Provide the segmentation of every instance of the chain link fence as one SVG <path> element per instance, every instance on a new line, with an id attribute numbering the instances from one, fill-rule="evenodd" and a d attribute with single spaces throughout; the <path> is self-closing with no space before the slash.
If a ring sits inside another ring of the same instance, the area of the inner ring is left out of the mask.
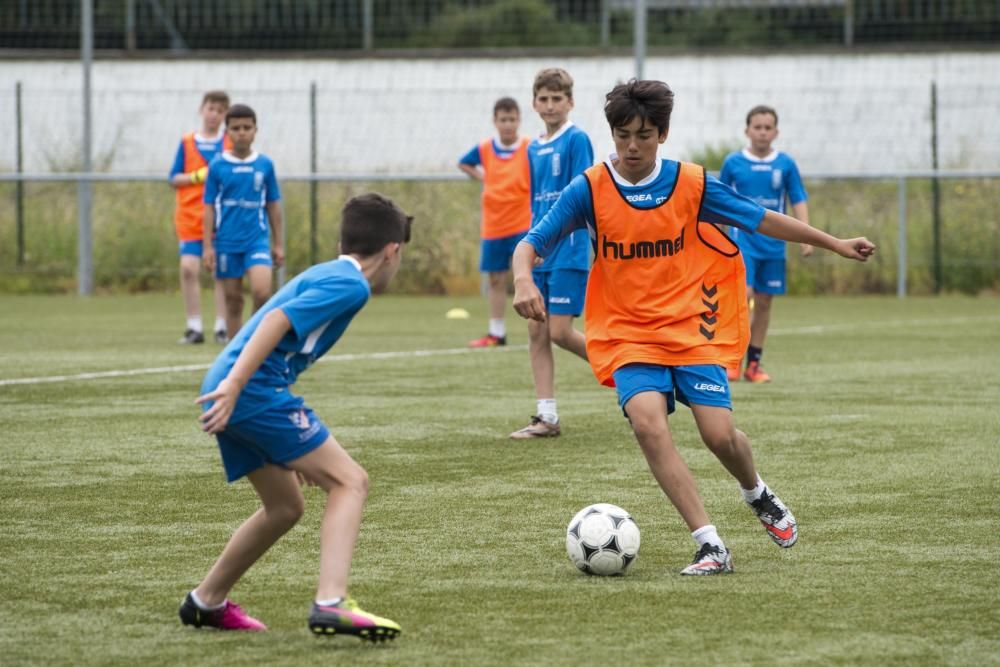
<path id="1" fill-rule="evenodd" d="M 226 50 L 243 52 L 362 51 L 408 49 L 463 50 L 491 48 L 587 50 L 632 46 L 634 0 L 95 0 L 94 48 L 121 52 Z M 820 45 L 995 45 L 1000 38 L 1000 6 L 993 0 L 646 0 L 648 44 L 651 48 L 695 49 L 808 47 Z M 80 0 L 8 0 L 0 4 L 0 49 L 63 50 L 80 48 Z"/>

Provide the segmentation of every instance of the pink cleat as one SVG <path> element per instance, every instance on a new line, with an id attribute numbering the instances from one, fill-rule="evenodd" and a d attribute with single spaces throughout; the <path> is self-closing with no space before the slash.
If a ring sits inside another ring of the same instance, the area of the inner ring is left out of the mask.
<path id="1" fill-rule="evenodd" d="M 189 592 L 179 610 L 180 619 L 184 625 L 192 625 L 196 628 L 207 627 L 212 627 L 223 630 L 266 631 L 267 627 L 260 621 L 250 616 L 238 605 L 227 599 L 222 608 L 214 610 L 204 610 L 198 607 Z"/>

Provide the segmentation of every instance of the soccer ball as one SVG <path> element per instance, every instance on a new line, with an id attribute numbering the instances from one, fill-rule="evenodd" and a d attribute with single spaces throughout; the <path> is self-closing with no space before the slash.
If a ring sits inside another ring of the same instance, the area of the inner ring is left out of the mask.
<path id="1" fill-rule="evenodd" d="M 612 504 L 598 503 L 584 508 L 574 516 L 567 527 L 566 546 L 569 558 L 577 568 L 587 574 L 605 576 L 624 575 L 636 558 L 640 544 L 640 533 L 637 524 L 628 512 Z"/>

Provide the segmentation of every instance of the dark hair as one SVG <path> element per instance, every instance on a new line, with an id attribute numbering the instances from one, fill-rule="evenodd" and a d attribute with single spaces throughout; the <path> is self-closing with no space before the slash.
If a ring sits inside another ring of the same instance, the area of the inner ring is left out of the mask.
<path id="1" fill-rule="evenodd" d="M 631 79 L 627 83 L 619 84 L 607 94 L 604 109 L 607 120 L 612 130 L 629 124 L 634 118 L 639 117 L 642 121 L 656 127 L 660 134 L 668 130 L 673 106 L 674 94 L 666 83 L 660 81 Z"/>
<path id="2" fill-rule="evenodd" d="M 201 107 L 209 103 L 218 103 L 223 105 L 228 108 L 230 105 L 230 99 L 227 93 L 221 90 L 210 90 L 204 94 Z"/>
<path id="3" fill-rule="evenodd" d="M 541 70 L 537 73 L 533 84 L 533 96 L 537 96 L 537 93 L 543 88 L 564 93 L 568 98 L 572 99 L 574 82 L 571 76 L 564 70 L 560 68 L 549 68 Z"/>
<path id="4" fill-rule="evenodd" d="M 518 104 L 517 104 L 516 100 L 510 97 L 502 97 L 496 101 L 493 112 L 495 117 L 499 112 L 504 111 L 520 113 Z"/>
<path id="5" fill-rule="evenodd" d="M 778 116 L 776 110 L 770 106 L 762 105 L 757 105 L 748 112 L 746 119 L 746 125 L 749 127 L 752 116 L 763 114 L 769 114 L 773 116 L 775 121 L 775 127 L 778 123 Z"/>
<path id="6" fill-rule="evenodd" d="M 372 192 L 353 197 L 347 201 L 342 210 L 342 216 L 340 240 L 341 252 L 345 254 L 356 254 L 363 257 L 373 255 L 380 251 L 389 243 L 409 243 L 411 226 L 413 218 L 405 213 L 390 199 L 380 194 Z"/>
<path id="7" fill-rule="evenodd" d="M 225 118 L 226 126 L 232 119 L 241 118 L 251 118 L 256 126 L 257 120 L 254 110 L 247 105 L 243 104 L 235 104 L 228 109 Z"/>

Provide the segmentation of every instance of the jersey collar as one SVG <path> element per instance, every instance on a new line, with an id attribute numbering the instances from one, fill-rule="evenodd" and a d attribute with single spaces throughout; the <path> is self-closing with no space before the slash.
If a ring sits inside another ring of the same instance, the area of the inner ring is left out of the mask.
<path id="1" fill-rule="evenodd" d="M 774 161 L 779 156 L 779 151 L 773 149 L 765 158 L 761 158 L 753 154 L 748 148 L 742 149 L 742 154 L 744 157 L 752 162 L 761 163 L 769 163 Z"/>
<path id="2" fill-rule="evenodd" d="M 657 180 L 661 174 L 663 160 L 658 158 L 652 172 L 646 177 L 639 182 L 634 184 L 628 181 L 618 173 L 612 162 L 618 157 L 617 153 L 611 153 L 605 161 L 605 163 L 617 184 L 623 187 L 631 188 L 648 186 Z"/>
<path id="3" fill-rule="evenodd" d="M 229 151 L 224 151 L 222 157 L 227 161 L 236 164 L 247 164 L 253 162 L 260 156 L 255 150 L 247 157 L 243 159 L 240 159 L 231 154 Z"/>
<path id="4" fill-rule="evenodd" d="M 543 133 L 538 136 L 537 141 L 540 145 L 545 145 L 553 142 L 559 138 L 572 127 L 574 126 L 574 122 L 569 120 L 552 136 L 546 139 L 544 133 Z"/>
<path id="5" fill-rule="evenodd" d="M 197 130 L 194 134 L 194 138 L 196 142 L 217 142 L 223 139 L 225 132 L 224 127 L 220 127 L 219 131 L 217 133 L 214 137 L 206 137 L 202 135 Z"/>
<path id="6" fill-rule="evenodd" d="M 356 269 L 360 272 L 362 270 L 360 263 L 357 259 L 350 255 L 344 254 L 340 254 L 337 259 L 340 260 L 345 260 L 354 265 Z"/>

